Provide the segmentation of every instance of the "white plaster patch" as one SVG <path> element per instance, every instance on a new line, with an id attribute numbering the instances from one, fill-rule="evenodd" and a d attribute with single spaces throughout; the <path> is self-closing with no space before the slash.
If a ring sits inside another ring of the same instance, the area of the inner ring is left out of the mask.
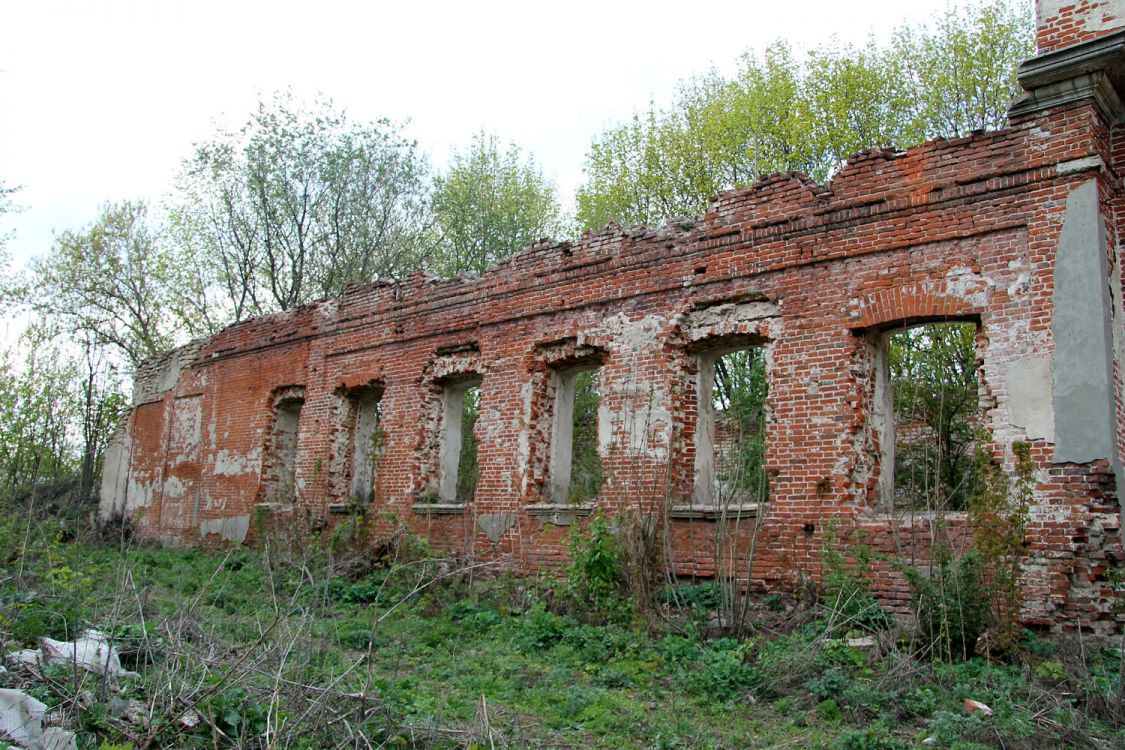
<path id="1" fill-rule="evenodd" d="M 260 449 L 256 449 L 245 455 L 222 449 L 215 455 L 212 474 L 222 476 L 239 476 L 249 474 L 255 474 L 259 473 Z"/>
<path id="2" fill-rule="evenodd" d="M 507 432 L 511 428 L 504 424 L 501 418 L 501 412 L 494 408 L 486 411 L 479 416 L 484 418 L 482 421 L 485 428 L 485 436 L 488 441 L 491 441 Z"/>
<path id="3" fill-rule="evenodd" d="M 1109 0 L 1083 8 L 1073 0 L 1037 0 L 1037 18 L 1042 22 L 1063 15 L 1063 8 L 1069 8 L 1065 14 L 1076 25 L 1089 32 L 1102 31 L 1117 28 L 1125 22 L 1125 0 Z"/>
<path id="4" fill-rule="evenodd" d="M 154 494 L 152 484 L 147 482 L 142 481 L 134 477 L 130 477 L 126 494 L 125 511 L 128 512 L 136 509 L 149 507 L 152 503 L 154 498 Z"/>
<path id="5" fill-rule="evenodd" d="M 612 384 L 611 391 L 620 396 L 620 402 L 625 404 L 622 413 L 616 414 L 609 411 L 604 400 L 599 408 L 599 447 L 603 450 L 610 443 L 612 432 L 612 420 L 617 419 L 625 434 L 627 442 L 626 446 L 630 453 L 661 461 L 669 460 L 667 427 L 672 423 L 672 415 L 669 406 L 669 396 L 652 385 L 625 382 Z"/>
<path id="6" fill-rule="evenodd" d="M 521 388 L 522 410 L 523 420 L 518 429 L 516 460 L 516 475 L 521 477 L 521 493 L 527 493 L 529 479 L 527 470 L 530 458 L 530 429 L 532 402 L 534 395 L 534 387 L 530 381 L 525 381 Z"/>
<path id="7" fill-rule="evenodd" d="M 160 372 L 157 383 L 157 389 L 162 392 L 170 390 L 177 384 L 181 373 L 180 352 L 177 350 L 170 356 L 166 367 Z"/>
<path id="8" fill-rule="evenodd" d="M 127 431 L 119 430 L 111 439 L 105 450 L 101 486 L 100 490 L 99 517 L 104 521 L 124 511 L 128 484 L 131 438 Z"/>
<path id="9" fill-rule="evenodd" d="M 947 292 L 979 306 L 986 306 L 988 299 L 988 292 L 991 282 L 968 268 L 958 267 L 950 269 L 945 278 Z"/>
<path id="10" fill-rule="evenodd" d="M 1029 508 L 1029 518 L 1032 523 L 1064 523 L 1071 520 L 1071 514 L 1074 510 L 1071 506 L 1057 505 L 1034 505 Z"/>
<path id="11" fill-rule="evenodd" d="M 194 450 L 201 441 L 202 431 L 201 427 L 202 409 L 202 401 L 200 396 L 177 398 L 173 405 L 172 426 L 172 450 L 190 452 Z"/>
<path id="12" fill-rule="evenodd" d="M 1026 273 L 1020 273 L 1013 283 L 1009 285 L 1007 290 L 1009 297 L 1013 298 L 1026 293 L 1029 288 L 1030 276 Z"/>
<path id="13" fill-rule="evenodd" d="M 630 320 L 623 312 L 605 320 L 595 331 L 610 337 L 614 342 L 616 350 L 645 350 L 657 345 L 659 341 L 659 337 L 665 323 L 665 319 L 658 316 L 650 315 L 635 321 Z M 582 346 L 586 344 L 585 337 L 580 334 L 577 339 L 577 345 Z"/>
<path id="14" fill-rule="evenodd" d="M 165 495 L 170 498 L 180 498 L 184 496 L 188 488 L 179 477 L 171 476 L 165 481 L 164 490 Z"/>
<path id="15" fill-rule="evenodd" d="M 686 333 L 689 341 L 696 342 L 725 332 L 741 323 L 755 322 L 779 317 L 780 313 L 778 306 L 772 303 L 759 301 L 739 304 L 731 303 L 719 305 L 694 312 L 687 316 Z"/>
<path id="16" fill-rule="evenodd" d="M 1008 403 L 1009 419 L 1012 425 L 1024 429 L 1029 439 L 1039 439 L 1054 442 L 1054 416 L 1052 400 L 1053 381 L 1049 357 L 1028 357 L 1007 363 L 1005 373 L 1009 398 Z"/>
<path id="17" fill-rule="evenodd" d="M 242 543 L 246 537 L 249 529 L 250 515 L 240 515 L 226 518 L 204 520 L 200 524 L 199 530 L 202 536 L 217 535 L 224 541 Z"/>

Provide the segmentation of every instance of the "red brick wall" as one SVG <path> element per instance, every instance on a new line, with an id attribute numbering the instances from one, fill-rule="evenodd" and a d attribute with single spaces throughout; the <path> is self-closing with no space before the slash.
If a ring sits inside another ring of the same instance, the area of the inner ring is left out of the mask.
<path id="1" fill-rule="evenodd" d="M 1008 130 L 929 144 L 901 153 L 870 151 L 855 157 L 824 190 L 798 175 L 774 175 L 745 190 L 720 195 L 702 221 L 627 232 L 614 226 L 571 243 L 535 245 L 476 279 L 439 280 L 417 275 L 405 283 L 354 287 L 339 299 L 236 325 L 182 355 L 177 371 L 161 364 L 141 374 L 129 432 L 129 497 L 114 500 L 132 512 L 142 535 L 191 545 L 252 536 L 269 444 L 273 398 L 286 386 L 304 387 L 296 460 L 298 506 L 271 512 L 313 524 L 330 521 L 333 506 L 347 501 L 348 418 L 340 394 L 372 382 L 381 386 L 384 439 L 371 511 L 385 534 L 403 525 L 443 545 L 484 559 L 508 555 L 519 570 L 556 566 L 565 560 L 567 529 L 532 511 L 547 501 L 547 454 L 550 435 L 547 367 L 598 357 L 605 483 L 595 505 L 609 514 L 649 514 L 668 535 L 673 565 L 682 574 L 713 575 L 722 567 L 759 587 L 786 588 L 819 575 L 826 533 L 863 541 L 911 562 L 924 562 L 937 532 L 931 518 L 890 514 L 878 498 L 879 432 L 875 423 L 871 332 L 912 322 L 973 318 L 981 325 L 981 404 L 997 458 L 1011 468 L 1013 442 L 1029 441 L 1037 464 L 1035 502 L 1028 531 L 1027 620 L 1060 629 L 1083 627 L 1103 634 L 1115 628 L 1105 571 L 1121 559 L 1120 514 L 1112 468 L 1103 462 L 1055 465 L 1050 442 L 1014 423 L 1007 367 L 1030 356 L 1050 357 L 1054 256 L 1070 189 L 1096 178 L 1115 263 L 1122 194 L 1115 170 L 1125 140 L 1090 107 L 1076 105 L 1024 120 Z M 756 543 L 753 519 L 726 523 L 680 510 L 692 501 L 696 407 L 694 384 L 699 353 L 737 341 L 764 344 L 769 382 L 766 461 L 772 484 Z M 477 433 L 480 476 L 474 503 L 438 514 L 419 505 L 433 489 L 442 379 L 470 374 L 483 377 Z M 872 584 L 889 607 L 906 610 L 909 595 L 899 573 L 881 563 Z M 963 544 L 963 518 L 954 515 L 942 533 Z M 1057 167 L 1086 158 L 1084 172 Z M 1121 425 L 1120 373 L 1114 382 Z"/>
<path id="2" fill-rule="evenodd" d="M 1125 27 L 1125 4 L 1118 0 L 1037 0 L 1037 49 L 1041 55 L 1110 34 Z"/>

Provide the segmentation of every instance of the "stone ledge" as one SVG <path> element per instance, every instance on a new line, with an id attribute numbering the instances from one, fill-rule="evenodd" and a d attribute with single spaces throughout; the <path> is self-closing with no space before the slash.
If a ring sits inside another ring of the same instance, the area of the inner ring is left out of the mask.
<path id="1" fill-rule="evenodd" d="M 466 508 L 466 504 L 460 503 L 416 503 L 412 505 L 412 512 L 417 515 L 461 515 L 465 513 Z"/>
<path id="2" fill-rule="evenodd" d="M 1125 32 L 1118 32 L 1038 56 L 1021 64 L 1018 71 L 1019 83 L 1026 93 L 1015 101 L 1007 112 L 1010 118 L 1029 115 L 1081 101 L 1095 100 L 1112 120 L 1120 121 L 1125 111 L 1120 97 L 1125 80 Z"/>
<path id="3" fill-rule="evenodd" d="M 668 512 L 668 517 L 672 519 L 688 519 L 712 521 L 723 520 L 737 520 L 743 518 L 753 518 L 758 515 L 761 503 L 747 503 L 749 504 L 733 505 L 722 507 L 712 507 L 684 505 L 672 506 Z"/>
<path id="4" fill-rule="evenodd" d="M 923 510 L 895 509 L 884 507 L 875 508 L 871 516 L 881 521 L 892 521 L 900 524 L 920 521 L 927 522 L 943 522 L 966 523 L 968 519 L 968 511 L 938 510 Z"/>
<path id="5" fill-rule="evenodd" d="M 329 515 L 357 515 L 362 513 L 364 509 L 361 505 L 354 503 L 343 502 L 341 503 L 332 503 L 328 504 L 327 508 Z"/>
<path id="6" fill-rule="evenodd" d="M 547 523 L 560 526 L 573 524 L 578 518 L 592 515 L 595 509 L 595 503 L 566 504 L 562 503 L 540 503 L 525 505 L 524 509 L 528 515 Z"/>

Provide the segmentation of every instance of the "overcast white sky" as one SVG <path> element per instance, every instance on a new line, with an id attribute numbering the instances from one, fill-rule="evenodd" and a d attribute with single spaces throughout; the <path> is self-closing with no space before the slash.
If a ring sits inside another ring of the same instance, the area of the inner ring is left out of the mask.
<path id="1" fill-rule="evenodd" d="M 836 35 L 841 41 L 862 42 L 870 33 L 882 38 L 904 21 L 922 21 L 947 7 L 945 0 L 905 3 L 900 0 L 675 3 L 574 0 L 567 2 L 448 2 L 400 0 L 394 3 L 335 0 L 184 0 L 0 0 L 0 180 L 23 187 L 15 199 L 24 211 L 0 220 L 0 228 L 16 231 L 8 247 L 18 263 L 49 248 L 53 232 L 83 226 L 94 219 L 101 203 L 135 198 L 157 201 L 168 191 L 181 160 L 220 125 L 242 124 L 259 99 L 288 86 L 299 98 L 329 97 L 356 119 L 411 119 L 408 130 L 437 167 L 482 128 L 531 151 L 568 200 L 581 179 L 584 153 L 594 135 L 648 104 L 668 102 L 677 81 L 713 67 L 730 73 L 740 53 L 782 37 L 807 48 Z"/>

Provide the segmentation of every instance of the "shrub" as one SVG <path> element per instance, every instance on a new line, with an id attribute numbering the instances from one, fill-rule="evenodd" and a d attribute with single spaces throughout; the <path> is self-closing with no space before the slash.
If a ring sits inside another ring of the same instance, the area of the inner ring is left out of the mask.
<path id="1" fill-rule="evenodd" d="M 988 604 L 981 586 L 979 573 L 980 555 L 973 551 L 955 559 L 948 545 L 938 543 L 933 550 L 933 558 L 928 575 L 913 567 L 904 567 L 903 572 L 912 590 L 918 625 L 925 647 L 934 658 L 944 661 L 969 658 L 974 655 L 975 645 L 985 626 Z"/>
<path id="2" fill-rule="evenodd" d="M 689 686 L 695 693 L 722 701 L 730 700 L 739 696 L 762 682 L 761 674 L 752 665 L 745 663 L 743 650 L 735 642 L 728 639 L 723 639 L 716 642 L 703 653 L 702 670 L 693 674 L 689 681 Z"/>
<path id="3" fill-rule="evenodd" d="M 848 629 L 857 628 L 873 632 L 887 629 L 892 625 L 892 619 L 876 601 L 870 592 L 868 580 L 872 551 L 866 544 L 852 544 L 847 550 L 852 560 L 851 565 L 837 546 L 834 532 L 830 530 L 827 534 L 822 552 L 825 568 L 823 586 L 825 603 L 831 611 L 833 620 Z"/>
<path id="4" fill-rule="evenodd" d="M 570 552 L 571 562 L 567 579 L 568 592 L 582 610 L 594 619 L 605 620 L 627 619 L 631 612 L 631 605 L 622 595 L 625 581 L 620 544 L 603 514 L 597 513 L 584 530 L 576 526 L 570 537 Z"/>
<path id="5" fill-rule="evenodd" d="M 1009 652 L 1018 647 L 1021 632 L 1020 617 L 1022 598 L 1019 581 L 1021 562 L 1025 552 L 1024 539 L 1034 487 L 1034 465 L 1028 444 L 1020 442 L 1012 444 L 1015 461 L 1015 477 L 1009 477 L 996 462 L 992 461 L 985 448 L 988 443 L 980 439 L 977 460 L 981 477 L 969 506 L 969 524 L 973 533 L 974 545 L 981 558 L 980 577 L 985 599 L 991 605 L 987 608 L 988 626 L 991 631 L 991 647 L 998 652 Z"/>
<path id="6" fill-rule="evenodd" d="M 560 642 L 567 628 L 567 622 L 560 616 L 547 610 L 541 602 L 535 604 L 521 618 L 518 636 L 520 642 L 525 648 L 539 650 L 548 649 Z"/>

